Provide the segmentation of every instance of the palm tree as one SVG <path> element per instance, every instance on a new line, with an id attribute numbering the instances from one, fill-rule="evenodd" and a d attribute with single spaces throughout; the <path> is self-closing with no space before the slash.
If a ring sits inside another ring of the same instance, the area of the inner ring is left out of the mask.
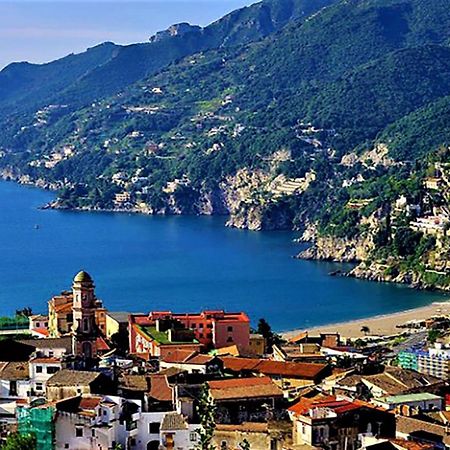
<path id="1" fill-rule="evenodd" d="M 367 326 L 362 326 L 360 331 L 364 333 L 365 337 L 366 336 L 370 333 L 370 328 Z"/>

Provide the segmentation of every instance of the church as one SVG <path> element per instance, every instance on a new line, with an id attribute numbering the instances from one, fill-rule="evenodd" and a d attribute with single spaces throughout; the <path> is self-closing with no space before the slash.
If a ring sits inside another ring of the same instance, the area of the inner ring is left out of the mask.
<path id="1" fill-rule="evenodd" d="M 54 297 L 48 302 L 49 308 L 49 333 L 50 337 L 72 336 L 72 354 L 87 360 L 96 358 L 99 352 L 105 351 L 109 348 L 103 338 L 105 334 L 106 324 L 106 310 L 103 306 L 101 301 L 95 296 L 95 286 L 92 278 L 86 271 L 80 271 L 74 278 L 72 286 L 72 291 L 64 291 L 59 295 Z"/>

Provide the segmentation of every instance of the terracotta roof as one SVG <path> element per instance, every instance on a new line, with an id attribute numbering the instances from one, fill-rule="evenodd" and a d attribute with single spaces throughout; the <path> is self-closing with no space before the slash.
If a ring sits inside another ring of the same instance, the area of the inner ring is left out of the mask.
<path id="1" fill-rule="evenodd" d="M 223 355 L 228 355 L 237 357 L 241 354 L 240 353 L 238 346 L 234 344 L 234 345 L 229 346 L 220 348 L 215 350 L 215 354 L 218 356 Z"/>
<path id="2" fill-rule="evenodd" d="M 421 443 L 413 441 L 409 441 L 405 439 L 390 439 L 390 442 L 396 446 L 396 447 L 400 447 L 404 449 L 411 450 L 425 450 L 432 449 L 435 447 L 431 444 Z"/>
<path id="3" fill-rule="evenodd" d="M 79 407 L 82 409 L 92 410 L 99 406 L 100 402 L 101 404 L 102 397 L 96 396 L 91 397 L 87 397 L 83 396 L 81 399 Z"/>
<path id="4" fill-rule="evenodd" d="M 165 401 L 167 402 L 172 401 L 172 389 L 168 382 L 167 376 L 159 374 L 151 374 L 150 377 L 150 388 L 149 397 L 159 401 Z"/>
<path id="5" fill-rule="evenodd" d="M 187 361 L 187 360 L 198 353 L 194 351 L 187 349 L 175 349 L 162 358 L 162 362 L 163 361 L 167 363 L 183 363 Z"/>
<path id="6" fill-rule="evenodd" d="M 182 415 L 175 412 L 171 412 L 164 415 L 161 424 L 161 430 L 166 431 L 184 430 L 188 429 L 188 425 L 186 421 Z"/>
<path id="7" fill-rule="evenodd" d="M 30 360 L 30 363 L 37 364 L 61 364 L 61 360 L 57 358 L 53 357 L 35 357 Z"/>
<path id="8" fill-rule="evenodd" d="M 221 358 L 224 363 L 224 368 L 234 372 L 251 371 L 267 375 L 275 375 L 282 376 L 286 378 L 300 378 L 313 380 L 320 376 L 328 366 L 324 364 L 319 364 L 295 362 L 284 362 L 261 359 L 226 357 Z"/>
<path id="9" fill-rule="evenodd" d="M 280 388 L 268 377 L 254 377 L 252 378 L 248 378 L 226 379 L 213 381 L 209 381 L 208 384 L 212 397 L 216 400 L 231 400 L 255 398 L 276 397 L 283 397 L 283 394 Z"/>
<path id="10" fill-rule="evenodd" d="M 301 333 L 290 338 L 289 337 L 289 342 L 294 343 L 302 340 L 308 337 L 308 332 L 303 332 Z"/>
<path id="11" fill-rule="evenodd" d="M 52 376 L 47 382 L 47 386 L 84 386 L 88 385 L 94 381 L 102 374 L 98 372 L 80 371 L 73 370 L 67 369 L 62 369 Z"/>
<path id="12" fill-rule="evenodd" d="M 190 364 L 199 365 L 203 365 L 208 363 L 214 359 L 214 356 L 206 355 L 202 354 L 198 354 L 188 359 L 187 363 Z"/>
<path id="13" fill-rule="evenodd" d="M 56 313 L 60 313 L 71 312 L 73 308 L 73 301 L 70 301 L 70 302 L 63 304 L 55 306 L 54 309 Z"/>
<path id="14" fill-rule="evenodd" d="M 49 330 L 46 328 L 35 328 L 31 330 L 34 332 L 40 334 L 46 337 L 50 336 L 49 335 Z"/>
<path id="15" fill-rule="evenodd" d="M 361 408 L 362 406 L 350 401 L 344 400 L 338 400 L 333 396 L 329 396 L 319 400 L 315 399 L 309 399 L 303 398 L 297 403 L 289 408 L 289 411 L 297 415 L 306 415 L 311 409 L 320 408 L 324 408 L 332 410 L 337 414 L 342 414 L 351 411 L 356 410 Z"/>
<path id="16" fill-rule="evenodd" d="M 24 380 L 29 378 L 29 367 L 28 362 L 0 362 L 0 380 L 6 380 L 11 381 Z"/>
<path id="17" fill-rule="evenodd" d="M 109 351 L 110 349 L 109 345 L 108 345 L 102 337 L 98 337 L 96 340 L 96 346 L 97 350 L 102 351 Z"/>

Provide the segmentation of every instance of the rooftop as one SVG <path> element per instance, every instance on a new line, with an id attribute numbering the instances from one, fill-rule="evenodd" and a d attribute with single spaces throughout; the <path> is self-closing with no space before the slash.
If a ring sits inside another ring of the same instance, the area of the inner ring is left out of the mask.
<path id="1" fill-rule="evenodd" d="M 261 359 L 244 358 L 234 357 L 220 357 L 224 363 L 224 368 L 234 372 L 249 371 L 259 373 L 266 375 L 278 375 L 287 378 L 293 378 L 314 379 L 321 375 L 328 366 L 324 364 L 319 364 L 295 362 L 283 362 Z"/>
<path id="2" fill-rule="evenodd" d="M 273 397 L 283 397 L 283 394 L 280 388 L 268 377 L 256 377 L 252 378 L 225 379 L 213 381 L 209 381 L 208 384 L 212 397 L 216 400 L 227 400 L 250 399 Z"/>
<path id="3" fill-rule="evenodd" d="M 388 396 L 377 399 L 377 401 L 387 403 L 402 403 L 418 401 L 439 400 L 443 400 L 442 397 L 426 392 L 421 393 L 417 393 L 407 394 L 402 395 Z"/>
<path id="4" fill-rule="evenodd" d="M 94 381 L 102 374 L 98 372 L 80 371 L 73 370 L 67 369 L 62 369 L 52 376 L 47 382 L 47 386 L 84 386 L 88 385 Z"/>
<path id="5" fill-rule="evenodd" d="M 324 397 L 320 396 L 319 398 L 301 398 L 299 402 L 289 408 L 289 411 L 297 415 L 307 415 L 310 410 L 318 409 L 322 408 L 326 409 L 331 410 L 338 415 L 361 408 L 361 405 L 355 403 L 347 400 L 340 400 L 333 396 L 328 396 Z"/>
<path id="6" fill-rule="evenodd" d="M 13 381 L 24 380 L 29 378 L 29 367 L 27 362 L 0 362 L 0 379 L 2 380 Z"/>

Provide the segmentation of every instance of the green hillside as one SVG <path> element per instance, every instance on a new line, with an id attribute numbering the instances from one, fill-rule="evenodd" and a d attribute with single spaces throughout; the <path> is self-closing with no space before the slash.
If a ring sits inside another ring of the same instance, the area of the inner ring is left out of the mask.
<path id="1" fill-rule="evenodd" d="M 442 214 L 445 224 L 450 193 L 427 192 L 426 177 L 436 178 L 450 160 L 442 145 L 449 145 L 450 51 L 450 10 L 446 0 L 342 0 L 337 2 L 289 1 L 275 0 L 237 11 L 205 29 L 195 28 L 179 36 L 157 35 L 153 43 L 128 47 L 57 94 L 59 99 L 71 103 L 79 93 L 95 93 L 97 101 L 81 108 L 51 109 L 7 117 L 2 125 L 0 166 L 5 176 L 60 188 L 60 197 L 56 207 L 121 209 L 157 214 L 230 214 L 230 225 L 253 229 L 314 228 L 316 243 L 325 237 L 342 240 L 348 256 L 331 256 L 320 247 L 310 257 L 343 260 L 364 259 L 389 268 L 401 261 L 395 271 L 379 275 L 380 280 L 409 270 L 423 282 L 429 267 L 442 269 L 442 248 L 447 248 L 446 233 L 430 218 L 429 228 L 445 233 L 438 244 L 414 222 L 417 217 L 426 221 L 429 216 Z M 213 47 L 197 47 L 206 40 Z M 121 87 L 119 94 L 105 96 Z"/>

